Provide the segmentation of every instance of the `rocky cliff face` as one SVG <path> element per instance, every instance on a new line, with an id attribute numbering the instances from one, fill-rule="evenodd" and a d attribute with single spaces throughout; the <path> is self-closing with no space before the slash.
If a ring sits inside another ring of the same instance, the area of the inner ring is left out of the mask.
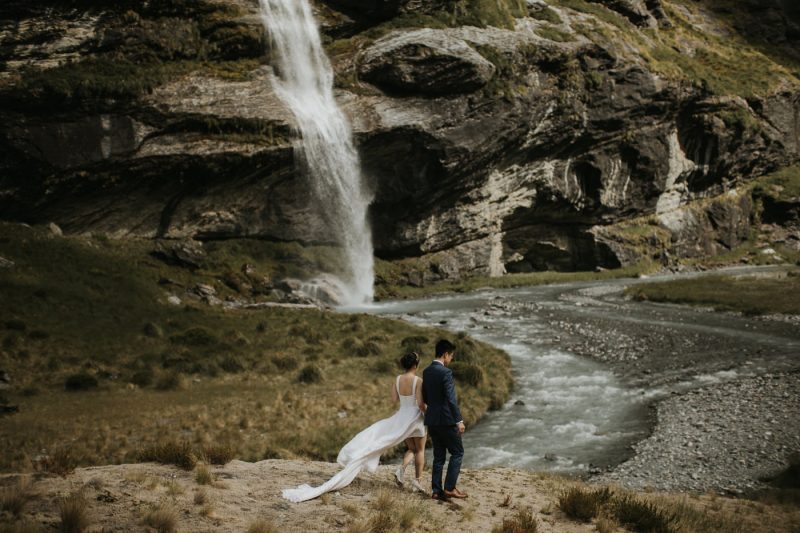
<path id="1" fill-rule="evenodd" d="M 548 269 L 569 270 L 616 266 L 641 260 L 641 250 L 619 236 L 619 229 L 631 218 L 651 217 L 657 249 L 670 255 L 716 254 L 736 246 L 749 235 L 752 207 L 745 194 L 710 211 L 693 207 L 800 159 L 799 23 L 792 2 L 746 2 L 730 10 L 723 1 L 698 3 L 691 0 L 542 0 L 487 2 L 471 0 L 328 0 L 315 5 L 337 73 L 338 98 L 353 122 L 365 172 L 375 196 L 371 214 L 376 254 L 385 259 L 428 257 L 430 279 Z M 292 118 L 270 89 L 271 67 L 256 3 L 248 0 L 122 2 L 114 9 L 92 0 L 6 3 L 0 10 L 1 111 L 0 212 L 3 219 L 58 223 L 69 232 L 103 232 L 115 236 L 211 239 L 245 237 L 319 244 L 333 240 L 308 196 L 306 180 L 294 159 Z"/>

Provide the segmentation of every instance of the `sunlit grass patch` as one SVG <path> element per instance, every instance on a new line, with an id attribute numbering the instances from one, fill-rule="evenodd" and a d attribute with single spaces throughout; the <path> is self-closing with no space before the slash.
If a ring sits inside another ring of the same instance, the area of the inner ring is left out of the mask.
<path id="1" fill-rule="evenodd" d="M 722 275 L 710 275 L 695 278 L 640 284 L 626 288 L 626 294 L 636 300 L 697 305 L 712 307 L 717 310 L 741 312 L 750 315 L 757 315 L 773 313 L 800 314 L 800 276 L 792 275 L 763 278 L 759 277 Z"/>
<path id="2" fill-rule="evenodd" d="M 175 508 L 167 504 L 162 504 L 153 507 L 145 511 L 141 519 L 142 524 L 155 530 L 159 533 L 171 533 L 177 530 L 178 518 L 178 514 Z"/>

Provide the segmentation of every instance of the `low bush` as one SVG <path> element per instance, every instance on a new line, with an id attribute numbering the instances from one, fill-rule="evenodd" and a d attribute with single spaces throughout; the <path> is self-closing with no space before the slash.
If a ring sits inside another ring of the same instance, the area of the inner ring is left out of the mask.
<path id="1" fill-rule="evenodd" d="M 192 448 L 191 444 L 187 441 L 180 441 L 169 440 L 150 446 L 139 451 L 137 459 L 141 462 L 156 462 L 164 464 L 171 464 L 187 470 L 193 469 L 197 462 L 197 458 Z"/>
<path id="2" fill-rule="evenodd" d="M 482 368 L 477 365 L 453 361 L 450 365 L 450 367 L 456 380 L 477 387 L 481 385 L 483 381 L 484 375 Z"/>
<path id="3" fill-rule="evenodd" d="M 643 533 L 674 533 L 674 528 L 675 516 L 659 508 L 656 504 L 642 500 L 632 495 L 627 494 L 615 498 L 612 504 L 612 509 L 615 517 L 620 523 L 636 532 Z"/>
<path id="4" fill-rule="evenodd" d="M 211 347 L 216 346 L 219 342 L 219 340 L 215 334 L 206 328 L 202 327 L 193 327 L 179 334 L 172 335 L 170 338 L 171 343 L 192 347 L 196 347 L 200 348 L 205 347 Z"/>
<path id="5" fill-rule="evenodd" d="M 310 364 L 303 367 L 300 371 L 297 377 L 297 380 L 302 383 L 317 383 L 323 380 L 322 372 L 318 366 Z"/>
<path id="6" fill-rule="evenodd" d="M 148 368 L 149 369 L 140 370 L 134 373 L 131 377 L 130 382 L 140 387 L 146 387 L 152 384 L 154 380 L 154 373 L 152 369 Z"/>
<path id="7" fill-rule="evenodd" d="M 282 355 L 276 355 L 271 357 L 271 362 L 280 370 L 292 370 L 296 369 L 299 365 L 298 359 L 291 355 Z"/>
<path id="8" fill-rule="evenodd" d="M 232 446 L 228 445 L 210 445 L 203 447 L 202 454 L 205 460 L 210 463 L 216 465 L 225 465 L 233 459 L 235 458 L 236 452 Z"/>
<path id="9" fill-rule="evenodd" d="M 163 505 L 159 505 L 148 510 L 142 518 L 142 524 L 151 528 L 160 533 L 170 533 L 176 531 L 177 527 L 178 516 L 177 512 L 174 508 Z"/>
<path id="10" fill-rule="evenodd" d="M 68 376 L 65 382 L 65 389 L 69 391 L 83 391 L 98 387 L 98 380 L 92 375 L 85 373 L 79 373 Z"/>
<path id="11" fill-rule="evenodd" d="M 182 389 L 186 385 L 184 377 L 180 372 L 174 371 L 164 372 L 160 375 L 158 377 L 155 382 L 155 388 L 162 391 Z"/>
<path id="12" fill-rule="evenodd" d="M 559 497 L 558 504 L 560 509 L 569 517 L 584 522 L 588 522 L 597 516 L 601 507 L 607 503 L 611 497 L 611 491 L 607 488 L 595 490 L 579 487 L 572 487 L 561 493 Z"/>

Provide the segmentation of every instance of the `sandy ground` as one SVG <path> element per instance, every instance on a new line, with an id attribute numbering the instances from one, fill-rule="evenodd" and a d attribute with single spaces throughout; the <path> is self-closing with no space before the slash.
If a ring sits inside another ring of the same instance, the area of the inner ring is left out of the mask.
<path id="1" fill-rule="evenodd" d="M 557 480 L 521 470 L 493 469 L 463 471 L 459 486 L 470 494 L 468 499 L 439 502 L 397 487 L 393 480 L 392 465 L 381 465 L 375 474 L 362 473 L 354 483 L 342 490 L 311 501 L 298 504 L 289 503 L 280 497 L 281 489 L 305 482 L 321 483 L 337 471 L 338 465 L 319 462 L 268 460 L 255 463 L 234 461 L 225 466 L 210 468 L 217 481 L 212 485 L 198 485 L 195 472 L 150 463 L 81 468 L 66 477 L 39 477 L 33 480 L 32 490 L 35 495 L 23 514 L 26 521 L 51 528 L 60 526 L 58 498 L 79 491 L 85 495 L 92 524 L 90 531 L 144 531 L 143 519 L 151 509 L 159 505 L 176 510 L 177 530 L 194 532 L 217 531 L 243 532 L 259 519 L 275 527 L 275 531 L 367 531 L 364 525 L 380 511 L 375 506 L 388 507 L 390 516 L 411 515 L 410 527 L 400 529 L 407 531 L 490 531 L 507 517 L 515 515 L 520 508 L 530 507 L 538 522 L 540 532 L 572 532 L 595 531 L 594 525 L 571 522 L 557 508 L 556 501 L 560 486 Z M 196 493 L 206 491 L 206 504 L 195 504 Z M 14 481 L 15 475 L 4 475 L 0 480 L 4 486 Z"/>

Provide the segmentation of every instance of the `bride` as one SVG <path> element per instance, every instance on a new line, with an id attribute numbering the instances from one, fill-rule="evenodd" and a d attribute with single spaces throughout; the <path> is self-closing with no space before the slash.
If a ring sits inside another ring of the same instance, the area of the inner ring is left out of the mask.
<path id="1" fill-rule="evenodd" d="M 403 462 L 395 473 L 398 484 L 404 484 L 404 471 L 413 458 L 415 465 L 415 478 L 411 484 L 414 490 L 425 492 L 420 483 L 424 463 L 425 429 L 422 417 L 426 407 L 422 400 L 422 380 L 415 375 L 419 364 L 419 356 L 415 351 L 402 356 L 400 363 L 406 372 L 397 377 L 392 389 L 392 399 L 401 403 L 398 411 L 390 417 L 379 421 L 360 432 L 342 448 L 336 460 L 344 468 L 322 485 L 314 487 L 305 484 L 296 488 L 282 490 L 282 497 L 295 503 L 315 498 L 327 492 L 345 487 L 365 468 L 370 472 L 375 472 L 383 452 L 405 441 L 408 448 L 404 456 Z"/>

